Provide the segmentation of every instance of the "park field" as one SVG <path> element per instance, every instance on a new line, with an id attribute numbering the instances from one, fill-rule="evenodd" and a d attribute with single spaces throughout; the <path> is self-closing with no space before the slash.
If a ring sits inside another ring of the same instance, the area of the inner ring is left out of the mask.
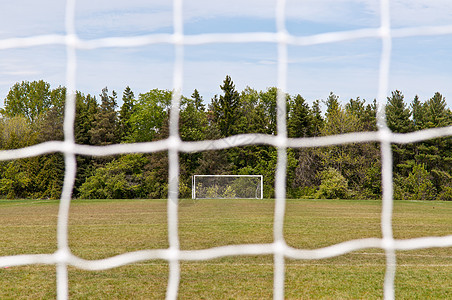
<path id="1" fill-rule="evenodd" d="M 136 250 L 168 248 L 166 200 L 73 200 L 71 207 L 69 225 L 69 243 L 73 254 L 85 259 L 100 259 Z M 273 239 L 274 200 L 200 200 L 182 199 L 179 206 L 179 235 L 181 250 L 202 249 L 219 246 L 250 243 L 271 243 Z M 286 260 L 285 299 L 382 299 L 383 285 L 385 270 L 385 256 L 381 249 L 365 249 L 329 259 L 319 260 Z M 287 200 L 284 231 L 287 244 L 295 248 L 314 249 L 354 239 L 381 237 L 380 217 L 382 201 L 370 200 Z M 263 255 L 226 257 L 207 261 L 181 262 L 180 299 L 271 299 L 273 286 L 273 256 Z M 71 299 L 161 299 L 165 297 L 168 275 L 168 265 L 165 261 L 150 260 L 103 271 L 87 271 L 69 267 L 69 293 Z M 53 253 L 56 249 L 56 232 L 58 201 L 34 200 L 0 200 L 0 256 L 20 254 Z M 397 252 L 397 264 L 395 294 L 397 299 L 452 299 L 452 247 Z M 393 228 L 395 238 L 402 239 L 430 236 L 443 236 L 452 234 L 452 202 L 395 201 L 394 205 Z M 51 299 L 56 297 L 56 273 L 54 265 L 30 265 L 0 269 L 0 299 Z"/>

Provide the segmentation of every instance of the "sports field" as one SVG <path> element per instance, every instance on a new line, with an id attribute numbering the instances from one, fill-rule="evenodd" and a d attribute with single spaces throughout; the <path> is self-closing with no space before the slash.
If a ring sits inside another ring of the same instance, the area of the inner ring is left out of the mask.
<path id="1" fill-rule="evenodd" d="M 69 232 L 71 249 L 74 254 L 86 259 L 100 259 L 135 250 L 168 248 L 166 200 L 74 200 L 71 207 Z M 271 243 L 272 239 L 274 200 L 181 200 L 179 212 L 179 236 L 182 249 L 201 249 L 225 245 L 248 243 Z M 286 260 L 286 299 L 317 299 L 321 298 L 360 299 L 382 299 L 385 267 L 385 257 L 382 250 L 368 249 L 325 260 Z M 381 236 L 380 221 L 381 201 L 317 200 L 288 200 L 285 221 L 285 239 L 290 246 L 307 249 L 314 249 L 353 239 Z M 273 258 L 269 256 L 240 256 L 197 262 L 182 262 L 179 299 L 271 299 L 273 286 Z M 69 291 L 71 299 L 161 299 L 165 297 L 169 265 L 163 261 L 146 261 L 105 271 L 84 271 L 71 267 L 69 271 Z M 53 253 L 56 249 L 57 201 L 0 200 L 0 256 L 37 253 Z M 396 299 L 452 299 L 452 247 L 397 252 Z M 452 202 L 417 202 L 395 201 L 393 223 L 395 239 L 430 236 L 452 235 Z M 55 267 L 46 265 L 0 268 L 0 299 L 56 298 Z"/>

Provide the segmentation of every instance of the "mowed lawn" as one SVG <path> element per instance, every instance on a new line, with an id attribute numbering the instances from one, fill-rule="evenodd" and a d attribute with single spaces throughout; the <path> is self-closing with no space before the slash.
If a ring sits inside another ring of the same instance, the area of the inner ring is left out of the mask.
<path id="1" fill-rule="evenodd" d="M 70 212 L 69 241 L 72 253 L 85 259 L 101 259 L 127 252 L 145 249 L 168 248 L 166 200 L 73 200 Z M 273 239 L 274 200 L 190 200 L 180 200 L 179 219 L 179 236 L 182 249 L 203 249 L 218 246 L 251 243 L 271 243 Z M 285 294 L 287 299 L 379 299 L 383 297 L 383 285 L 385 269 L 385 255 L 380 249 L 366 249 L 329 259 L 321 260 L 286 260 Z M 286 242 L 295 248 L 314 249 L 353 239 L 373 237 L 381 237 L 380 217 L 382 201 L 358 200 L 287 200 L 284 231 Z M 264 255 L 229 257 L 206 261 L 181 262 L 180 299 L 271 299 L 273 286 L 273 256 Z M 161 299 L 165 297 L 168 275 L 168 264 L 164 261 L 152 260 L 103 271 L 86 271 L 69 267 L 69 291 L 71 299 Z M 18 200 L 0 200 L 0 256 L 19 254 L 52 253 L 56 250 L 56 230 L 58 201 Z M 396 299 L 452 299 L 452 247 L 397 252 Z M 396 201 L 394 205 L 393 228 L 395 238 L 402 239 L 429 236 L 452 235 L 452 202 L 416 202 Z M 54 265 L 32 265 L 0 269 L 0 299 L 44 299 L 56 297 L 56 274 Z"/>

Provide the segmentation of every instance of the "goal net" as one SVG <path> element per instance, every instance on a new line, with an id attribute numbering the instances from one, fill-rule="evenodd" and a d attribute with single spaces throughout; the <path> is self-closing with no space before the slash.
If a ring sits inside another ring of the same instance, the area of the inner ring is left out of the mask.
<path id="1" fill-rule="evenodd" d="M 263 199 L 263 175 L 194 175 L 192 178 L 192 199 L 232 199 L 236 198 L 245 199 Z"/>
<path id="2" fill-rule="evenodd" d="M 275 299 L 284 299 L 285 259 L 323 259 L 346 254 L 354 251 L 373 248 L 385 250 L 386 268 L 383 290 L 386 299 L 393 299 L 396 268 L 396 251 L 452 246 L 452 235 L 432 236 L 401 240 L 394 238 L 392 222 L 393 206 L 392 143 L 413 143 L 430 139 L 452 136 L 452 127 L 431 129 L 407 134 L 396 134 L 390 131 L 386 123 L 384 107 L 389 91 L 388 87 L 392 40 L 416 36 L 452 35 L 452 25 L 404 28 L 391 26 L 390 0 L 378 0 L 380 21 L 376 27 L 330 32 L 308 36 L 291 34 L 286 30 L 286 0 L 275 0 L 275 30 L 267 32 L 235 33 L 207 33 L 184 35 L 183 0 L 173 0 L 173 32 L 169 33 L 130 35 L 122 37 L 82 39 L 77 34 L 75 23 L 76 0 L 66 0 L 65 31 L 61 34 L 50 33 L 37 36 L 0 38 L 0 51 L 63 45 L 66 49 L 66 81 L 67 93 L 64 118 L 64 141 L 53 141 L 19 149 L 0 151 L 0 160 L 12 160 L 58 152 L 65 155 L 65 175 L 57 222 L 57 252 L 45 254 L 28 254 L 0 256 L 0 267 L 39 264 L 51 264 L 56 266 L 57 299 L 68 299 L 68 268 L 74 267 L 86 270 L 104 270 L 142 261 L 162 259 L 169 263 L 169 272 L 166 295 L 167 299 L 178 299 L 181 274 L 180 261 L 198 261 L 234 255 L 273 255 L 273 294 Z M 164 249 L 145 249 L 98 260 L 86 260 L 72 254 L 68 240 L 68 222 L 71 199 L 77 168 L 76 155 L 106 156 L 128 153 L 150 153 L 160 151 L 168 151 L 168 175 L 169 180 L 167 208 L 169 247 Z M 374 142 L 381 144 L 382 182 L 381 237 L 375 237 L 351 240 L 319 249 L 298 249 L 288 246 L 285 240 L 283 228 L 285 218 L 287 148 L 318 147 L 348 143 L 359 143 Z M 277 161 L 274 181 L 275 191 L 275 202 L 273 232 L 273 241 L 269 243 L 232 245 L 201 250 L 181 251 L 178 230 L 178 219 L 179 156 L 180 152 L 196 152 L 237 147 L 256 144 L 277 147 Z M 121 47 L 139 47 L 157 44 L 174 45 L 173 93 L 170 110 L 169 137 L 156 142 L 112 145 L 99 147 L 76 144 L 74 136 L 75 98 L 77 71 L 77 51 Z M 222 43 L 272 43 L 278 51 L 274 58 L 277 69 L 276 75 L 278 92 L 276 121 L 278 130 L 276 136 L 248 134 L 212 141 L 192 142 L 181 142 L 179 131 L 179 116 L 182 90 L 184 82 L 184 47 L 189 46 Z M 335 45 L 340 42 L 360 39 L 374 40 L 382 44 L 378 66 L 378 96 L 379 112 L 377 116 L 378 131 L 329 136 L 316 139 L 305 138 L 291 139 L 287 137 L 285 92 L 287 88 L 289 57 L 288 46 L 302 47 L 323 44 Z"/>

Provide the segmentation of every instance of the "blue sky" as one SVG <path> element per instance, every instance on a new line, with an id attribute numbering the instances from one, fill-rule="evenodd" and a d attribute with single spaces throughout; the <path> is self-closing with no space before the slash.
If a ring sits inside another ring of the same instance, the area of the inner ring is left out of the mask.
<path id="1" fill-rule="evenodd" d="M 289 56 L 287 92 L 293 95 L 300 94 L 310 103 L 317 99 L 326 99 L 331 91 L 338 94 L 343 103 L 356 96 L 369 102 L 377 97 L 379 60 L 381 53 L 381 40 L 369 38 L 307 47 L 289 46 L 288 51 Z M 246 43 L 242 44 L 208 44 L 184 47 L 184 95 L 190 96 L 194 88 L 198 89 L 206 102 L 221 91 L 219 87 L 226 75 L 231 76 L 238 90 L 243 90 L 247 85 L 259 91 L 277 85 L 277 45 L 270 43 Z M 77 89 L 87 94 L 98 95 L 105 86 L 121 95 L 126 85 L 130 86 L 136 95 L 155 88 L 172 89 L 174 47 L 168 43 L 134 48 L 105 48 L 77 51 Z M 389 82 L 391 90 L 399 89 L 404 93 L 406 101 L 410 102 L 417 93 L 424 102 L 436 92 L 441 92 L 452 108 L 452 35 L 394 38 Z M 137 36 L 155 33 L 173 33 L 172 0 L 98 0 L 94 1 L 78 0 L 76 4 L 76 31 L 80 39 L 92 39 L 108 37 Z M 207 0 L 185 0 L 184 5 L 184 34 L 256 32 L 275 32 L 275 0 L 231 0 L 227 1 Z M 286 27 L 289 33 L 298 36 L 304 36 L 334 31 L 344 31 L 365 28 L 375 28 L 379 26 L 379 0 L 286 0 Z M 12 84 L 24 80 L 46 80 L 53 88 L 66 83 L 66 48 L 60 44 L 20 49 L 0 50 L 0 106 Z M 65 1 L 45 0 L 2 1 L 0 13 L 0 39 L 48 34 L 65 34 Z M 391 5 L 391 24 L 395 29 L 415 26 L 435 26 L 452 24 L 452 2 L 448 0 L 392 0 Z"/>

